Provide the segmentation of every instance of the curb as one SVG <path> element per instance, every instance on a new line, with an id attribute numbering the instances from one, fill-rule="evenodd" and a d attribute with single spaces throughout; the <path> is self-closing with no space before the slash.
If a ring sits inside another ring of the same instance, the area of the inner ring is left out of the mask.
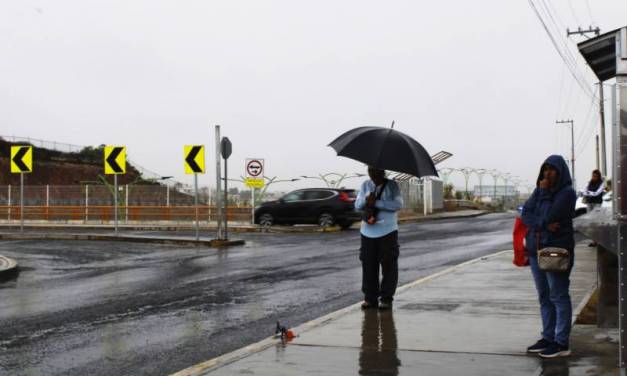
<path id="1" fill-rule="evenodd" d="M 282 343 L 281 339 L 277 339 L 273 337 L 269 337 L 256 343 L 249 345 L 237 350 L 192 366 L 172 374 L 168 376 L 200 376 L 206 372 L 210 372 L 229 364 Z M 397 289 L 397 293 L 399 293 L 453 272 L 470 265 L 505 253 L 512 252 L 511 250 L 506 250 L 473 259 L 435 273 L 404 285 Z M 297 333 L 304 333 L 343 316 L 356 310 L 360 309 L 361 302 L 359 302 L 328 314 L 300 325 L 291 329 Z"/>
<path id="2" fill-rule="evenodd" d="M 399 224 L 416 223 L 427 221 L 434 221 L 454 219 L 474 218 L 486 215 L 492 213 L 488 211 L 480 211 L 482 212 L 456 216 L 444 216 L 434 217 L 426 216 L 411 218 L 399 219 Z"/>
<path id="3" fill-rule="evenodd" d="M 159 244 L 207 246 L 217 248 L 223 247 L 245 245 L 245 240 L 222 240 L 214 239 L 197 241 L 194 239 L 179 238 L 144 237 L 140 236 L 118 235 L 74 234 L 0 234 L 0 240 L 68 240 L 91 241 L 116 241 L 125 242 L 148 243 Z"/>
<path id="4" fill-rule="evenodd" d="M 0 274 L 7 274 L 16 271 L 18 267 L 18 265 L 16 261 L 10 258 L 0 255 Z"/>

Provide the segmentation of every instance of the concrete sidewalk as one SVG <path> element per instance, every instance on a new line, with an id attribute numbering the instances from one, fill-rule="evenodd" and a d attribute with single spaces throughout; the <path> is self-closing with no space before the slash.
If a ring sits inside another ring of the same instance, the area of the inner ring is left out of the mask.
<path id="1" fill-rule="evenodd" d="M 541 322 L 536 292 L 529 268 L 517 268 L 512 263 L 512 252 L 508 251 L 465 263 L 400 288 L 392 312 L 362 311 L 355 305 L 294 329 L 298 337 L 286 344 L 270 338 L 259 343 L 179 372 L 176 376 L 249 374 L 274 376 L 281 375 L 481 375 L 588 375 L 615 374 L 615 362 L 610 358 L 617 348 L 610 336 L 592 326 L 576 326 L 572 338 L 573 356 L 568 359 L 546 360 L 525 353 L 525 348 L 540 338 Z M 588 300 L 596 282 L 596 251 L 580 244 L 576 251 L 576 266 L 571 277 L 571 295 L 576 316 Z"/>

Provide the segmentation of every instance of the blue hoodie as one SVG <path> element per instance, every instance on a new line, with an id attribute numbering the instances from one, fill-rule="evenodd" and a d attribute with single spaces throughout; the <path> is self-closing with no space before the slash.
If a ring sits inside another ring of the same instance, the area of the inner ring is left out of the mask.
<path id="1" fill-rule="evenodd" d="M 558 155 L 551 155 L 546 160 L 543 165 L 547 164 L 553 166 L 559 173 L 558 180 L 555 187 L 547 189 L 537 187 L 524 205 L 521 218 L 524 224 L 528 226 L 529 230 L 526 237 L 526 247 L 532 258 L 537 256 L 537 245 L 536 234 L 540 233 L 540 248 L 549 247 L 558 247 L 567 249 L 573 253 L 575 242 L 574 238 L 573 219 L 575 215 L 575 205 L 577 197 L 572 185 L 571 175 L 564 159 Z M 558 232 L 549 232 L 547 225 L 558 221 L 560 225 Z M 543 179 L 542 167 L 537 182 Z"/>

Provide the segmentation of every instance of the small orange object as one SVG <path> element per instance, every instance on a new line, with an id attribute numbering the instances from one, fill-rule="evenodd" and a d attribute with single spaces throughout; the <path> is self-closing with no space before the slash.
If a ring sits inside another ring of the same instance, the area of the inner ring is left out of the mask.
<path id="1" fill-rule="evenodd" d="M 289 340 L 293 339 L 295 336 L 295 335 L 292 330 L 287 330 L 286 334 L 285 335 L 286 339 Z"/>

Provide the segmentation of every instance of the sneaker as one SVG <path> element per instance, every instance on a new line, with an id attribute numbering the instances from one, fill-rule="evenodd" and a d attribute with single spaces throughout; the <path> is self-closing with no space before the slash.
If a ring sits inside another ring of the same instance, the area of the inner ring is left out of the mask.
<path id="1" fill-rule="evenodd" d="M 549 341 L 543 338 L 538 341 L 533 345 L 527 348 L 527 352 L 530 353 L 539 353 L 544 351 L 549 348 L 552 343 L 552 342 Z"/>
<path id="2" fill-rule="evenodd" d="M 378 307 L 378 303 L 377 302 L 373 302 L 365 300 L 361 305 L 361 308 L 365 310 L 366 309 L 375 309 Z"/>
<path id="3" fill-rule="evenodd" d="M 557 343 L 553 343 L 545 350 L 539 353 L 539 355 L 543 358 L 567 357 L 571 355 L 571 351 L 570 351 L 568 346 L 565 346 Z"/>
<path id="4" fill-rule="evenodd" d="M 392 308 L 392 302 L 388 301 L 381 301 L 378 308 L 381 310 L 388 310 Z"/>

